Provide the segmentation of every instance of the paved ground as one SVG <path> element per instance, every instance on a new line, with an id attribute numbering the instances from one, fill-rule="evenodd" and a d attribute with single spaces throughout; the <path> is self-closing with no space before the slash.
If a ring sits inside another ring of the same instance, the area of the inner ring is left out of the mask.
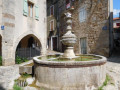
<path id="1" fill-rule="evenodd" d="M 120 90 L 120 48 L 118 48 L 115 50 L 114 51 L 111 57 L 108 58 L 107 67 L 107 72 L 111 77 L 112 75 L 114 85 L 109 86 L 111 85 L 109 85 L 105 90 Z"/>

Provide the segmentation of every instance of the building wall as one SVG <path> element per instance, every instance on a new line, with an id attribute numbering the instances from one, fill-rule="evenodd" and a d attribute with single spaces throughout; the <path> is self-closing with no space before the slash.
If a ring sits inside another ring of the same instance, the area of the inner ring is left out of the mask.
<path id="1" fill-rule="evenodd" d="M 57 24 L 58 20 L 57 22 L 58 14 L 58 3 L 59 5 L 58 0 L 47 0 L 47 34 L 48 44 L 48 48 L 49 50 L 53 50 L 54 45 L 52 44 L 55 42 L 52 41 L 52 37 L 57 37 L 57 41 L 56 41 L 57 43 L 59 38 L 58 35 L 58 28 Z M 50 23 L 53 19 L 54 23 L 54 30 L 52 31 L 50 31 Z M 50 15 L 50 8 L 53 4 L 54 8 L 54 14 L 52 15 Z M 57 49 L 58 51 L 58 47 L 57 45 Z"/>
<path id="2" fill-rule="evenodd" d="M 33 35 L 37 37 L 41 43 L 42 49 L 41 53 L 44 54 L 46 53 L 46 32 L 47 34 L 46 25 L 46 0 L 28 0 L 31 1 L 35 4 L 33 5 L 38 5 L 39 9 L 39 20 L 36 20 L 34 15 L 33 18 L 27 16 L 27 17 L 23 15 L 23 0 L 0 0 L 3 1 L 2 4 L 3 5 L 2 22 L 4 24 L 5 28 L 2 32 L 2 51 L 3 65 L 10 65 L 15 63 L 15 54 L 16 48 L 21 39 L 28 35 Z M 35 10 L 34 8 L 33 10 Z M 34 14 L 35 16 L 35 13 Z"/>
<path id="3" fill-rule="evenodd" d="M 1 27 L 2 23 L 2 0 L 0 2 L 0 56 L 2 54 L 1 51 L 2 47 L 1 42 L 2 44 L 2 35 L 1 37 L 2 33 Z"/>
<path id="4" fill-rule="evenodd" d="M 0 0 L 0 27 L 2 24 L 2 0 Z M 0 28 L 0 33 L 2 33 L 1 29 Z"/>
<path id="5" fill-rule="evenodd" d="M 75 51 L 76 53 L 80 53 L 80 38 L 82 38 L 86 37 L 87 39 L 87 53 L 99 54 L 101 55 L 108 56 L 109 54 L 109 24 L 108 7 L 108 0 L 100 1 L 99 2 L 97 1 L 92 2 L 88 0 L 86 0 L 79 2 L 79 1 L 74 5 L 76 5 L 75 10 L 73 13 L 73 30 L 75 34 L 77 37 L 77 44 L 75 46 Z M 81 7 L 85 7 L 87 12 L 87 17 L 85 21 L 84 22 L 80 22 L 79 19 L 79 8 Z M 102 29 L 105 27 L 107 27 L 107 29 L 105 30 Z"/>

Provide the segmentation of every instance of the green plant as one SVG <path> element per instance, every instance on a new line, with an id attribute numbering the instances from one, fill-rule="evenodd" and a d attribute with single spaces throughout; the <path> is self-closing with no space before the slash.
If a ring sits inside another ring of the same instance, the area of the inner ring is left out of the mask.
<path id="1" fill-rule="evenodd" d="M 20 64 L 21 63 L 21 59 L 18 55 L 16 58 L 16 64 Z"/>
<path id="2" fill-rule="evenodd" d="M 2 56 L 0 56 L 0 67 L 2 64 Z"/>
<path id="3" fill-rule="evenodd" d="M 22 88 L 15 84 L 14 83 L 13 90 L 24 90 Z"/>
<path id="4" fill-rule="evenodd" d="M 111 82 L 110 84 L 112 85 L 116 85 L 115 84 Z"/>
<path id="5" fill-rule="evenodd" d="M 21 78 L 27 79 L 26 78 L 32 77 L 32 75 L 25 73 L 24 72 L 21 76 Z"/>
<path id="6" fill-rule="evenodd" d="M 29 61 L 27 58 L 22 58 L 18 56 L 16 56 L 16 64 L 21 64 L 21 63 Z"/>
<path id="7" fill-rule="evenodd" d="M 40 88 L 40 90 L 46 90 L 44 88 Z"/>
<path id="8" fill-rule="evenodd" d="M 103 87 L 107 86 L 108 83 L 111 79 L 109 75 L 106 75 L 106 78 L 104 82 L 103 81 L 103 85 L 98 88 L 98 90 L 103 90 Z"/>

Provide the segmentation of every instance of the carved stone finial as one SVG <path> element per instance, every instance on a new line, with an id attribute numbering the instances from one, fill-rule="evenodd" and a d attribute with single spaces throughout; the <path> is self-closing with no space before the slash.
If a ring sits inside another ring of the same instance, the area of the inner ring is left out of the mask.
<path id="1" fill-rule="evenodd" d="M 65 13 L 67 26 L 66 29 L 67 32 L 62 36 L 62 43 L 67 46 L 66 50 L 64 51 L 63 58 L 66 58 L 71 59 L 76 57 L 74 51 L 74 45 L 76 42 L 76 38 L 75 34 L 72 33 L 72 14 L 69 12 L 67 12 Z"/>
<path id="2" fill-rule="evenodd" d="M 69 12 L 68 12 L 64 14 L 66 15 L 64 16 L 68 17 L 72 17 L 72 14 Z"/>

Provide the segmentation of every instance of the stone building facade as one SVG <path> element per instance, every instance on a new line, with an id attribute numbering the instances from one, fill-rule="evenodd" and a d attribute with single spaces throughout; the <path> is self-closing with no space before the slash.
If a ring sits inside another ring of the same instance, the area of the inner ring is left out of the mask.
<path id="1" fill-rule="evenodd" d="M 74 11 L 72 12 L 73 22 L 73 32 L 77 37 L 77 42 L 75 46 L 75 53 L 78 54 L 98 54 L 106 56 L 109 56 L 112 50 L 113 46 L 113 41 L 112 30 L 113 16 L 112 12 L 113 6 L 113 1 L 111 0 L 59 0 L 58 11 L 59 15 L 59 19 L 58 20 L 60 24 L 59 27 L 59 35 L 61 40 L 61 36 L 67 31 L 65 31 L 66 29 L 65 18 L 63 17 L 63 13 L 67 10 L 72 7 L 74 7 Z M 60 50 L 64 49 L 65 46 L 62 45 L 61 41 L 59 41 L 60 49 Z"/>
<path id="2" fill-rule="evenodd" d="M 110 55 L 109 54 L 109 15 L 108 17 L 109 10 L 108 6 L 109 4 L 108 0 L 99 0 L 101 1 L 95 0 L 91 0 L 93 1 L 87 0 L 80 0 L 75 2 L 75 11 L 73 13 L 73 30 L 77 37 L 78 38 L 77 43 L 75 46 L 75 51 L 76 53 L 85 54 L 90 53 L 94 54 L 98 54 L 106 56 Z M 83 13 L 83 15 L 81 14 L 79 13 Z"/>
<path id="3" fill-rule="evenodd" d="M 58 30 L 58 26 L 57 24 L 58 20 L 57 22 L 58 16 L 58 10 L 57 12 L 58 5 L 58 3 L 59 5 L 58 0 L 47 0 L 47 45 L 49 50 L 53 50 L 57 51 L 58 49 L 58 41 L 59 39 L 58 32 L 59 34 Z"/>
<path id="4" fill-rule="evenodd" d="M 23 48 L 21 47 L 27 48 L 27 47 L 32 45 L 33 43 L 33 41 L 28 42 L 28 38 L 34 38 L 34 42 L 38 42 L 35 44 L 41 48 L 41 54 L 45 54 L 46 52 L 46 42 L 47 38 L 46 37 L 47 32 L 46 25 L 47 27 L 46 20 L 46 0 L 0 0 L 0 24 L 1 28 L 0 33 L 1 36 L 0 41 L 1 46 L 0 48 L 2 55 L 2 64 L 5 65 L 11 65 L 15 64 L 15 57 L 16 49 L 19 47 Z"/>

